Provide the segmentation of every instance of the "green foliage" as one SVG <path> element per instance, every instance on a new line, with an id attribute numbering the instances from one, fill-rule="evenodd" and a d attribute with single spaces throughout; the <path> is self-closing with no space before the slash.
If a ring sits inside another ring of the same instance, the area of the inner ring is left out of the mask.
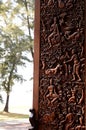
<path id="1" fill-rule="evenodd" d="M 31 52 L 33 58 L 33 32 L 34 14 L 34 5 L 33 0 L 32 1 L 28 0 L 7 0 L 6 2 L 0 1 L 0 38 L 0 82 L 1 80 L 0 85 L 1 87 L 7 94 L 8 95 L 12 89 L 12 87 L 15 83 L 15 80 L 18 81 L 22 82 L 24 79 L 22 75 L 18 73 L 18 67 L 21 66 L 25 66 L 25 61 L 26 61 L 30 62 L 31 60 L 24 54 L 30 52 Z"/>

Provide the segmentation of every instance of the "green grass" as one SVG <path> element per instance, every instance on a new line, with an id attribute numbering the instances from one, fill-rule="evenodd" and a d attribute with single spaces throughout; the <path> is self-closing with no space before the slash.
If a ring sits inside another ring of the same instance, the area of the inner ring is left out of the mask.
<path id="1" fill-rule="evenodd" d="M 29 116 L 24 114 L 11 113 L 4 112 L 0 112 L 0 122 L 2 120 L 15 119 L 20 119 L 29 118 Z"/>

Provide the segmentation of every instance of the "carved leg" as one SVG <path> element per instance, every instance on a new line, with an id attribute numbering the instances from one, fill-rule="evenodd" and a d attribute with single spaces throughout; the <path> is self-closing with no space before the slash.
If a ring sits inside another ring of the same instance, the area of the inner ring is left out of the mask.
<path id="1" fill-rule="evenodd" d="M 76 69 L 76 65 L 74 63 L 73 69 L 73 73 L 72 74 L 73 78 L 72 81 L 76 80 L 75 79 L 75 75 Z"/>
<path id="2" fill-rule="evenodd" d="M 48 41 L 50 48 L 52 45 L 51 38 L 52 40 L 52 37 L 56 34 L 52 33 L 48 36 Z"/>
<path id="3" fill-rule="evenodd" d="M 80 65 L 78 65 L 77 64 L 76 69 L 75 71 L 78 78 L 78 81 L 81 81 L 80 74 L 79 76 L 79 71 Z"/>
<path id="4" fill-rule="evenodd" d="M 72 82 L 73 81 L 75 80 L 75 73 L 72 74 L 73 76 Z"/>

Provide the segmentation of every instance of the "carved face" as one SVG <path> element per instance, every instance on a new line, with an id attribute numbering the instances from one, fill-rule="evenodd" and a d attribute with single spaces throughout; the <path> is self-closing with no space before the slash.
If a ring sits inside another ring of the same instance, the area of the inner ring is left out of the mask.
<path id="1" fill-rule="evenodd" d="M 75 54 L 75 50 L 73 48 L 72 50 L 72 54 Z"/>

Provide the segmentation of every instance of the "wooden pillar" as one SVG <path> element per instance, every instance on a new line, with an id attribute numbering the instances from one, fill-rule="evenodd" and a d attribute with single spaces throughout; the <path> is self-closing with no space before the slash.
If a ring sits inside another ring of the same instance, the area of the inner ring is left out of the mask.
<path id="1" fill-rule="evenodd" d="M 33 101 L 33 106 L 35 109 L 37 114 L 38 112 L 38 102 L 39 98 L 38 100 L 39 96 L 39 73 L 40 59 L 40 0 L 36 0 L 35 3 L 35 24 L 34 39 L 34 83 L 33 96 L 34 94 Z"/>
<path id="2" fill-rule="evenodd" d="M 36 117 L 38 121 L 38 130 L 85 130 L 86 128 L 86 115 L 85 111 L 86 107 L 86 99 L 85 101 L 86 93 L 86 46 L 86 25 L 85 27 L 86 20 L 85 13 L 86 4 L 85 0 L 35 0 L 35 27 L 34 54 L 34 81 L 33 104 L 33 108 L 35 109 L 36 113 Z"/>

